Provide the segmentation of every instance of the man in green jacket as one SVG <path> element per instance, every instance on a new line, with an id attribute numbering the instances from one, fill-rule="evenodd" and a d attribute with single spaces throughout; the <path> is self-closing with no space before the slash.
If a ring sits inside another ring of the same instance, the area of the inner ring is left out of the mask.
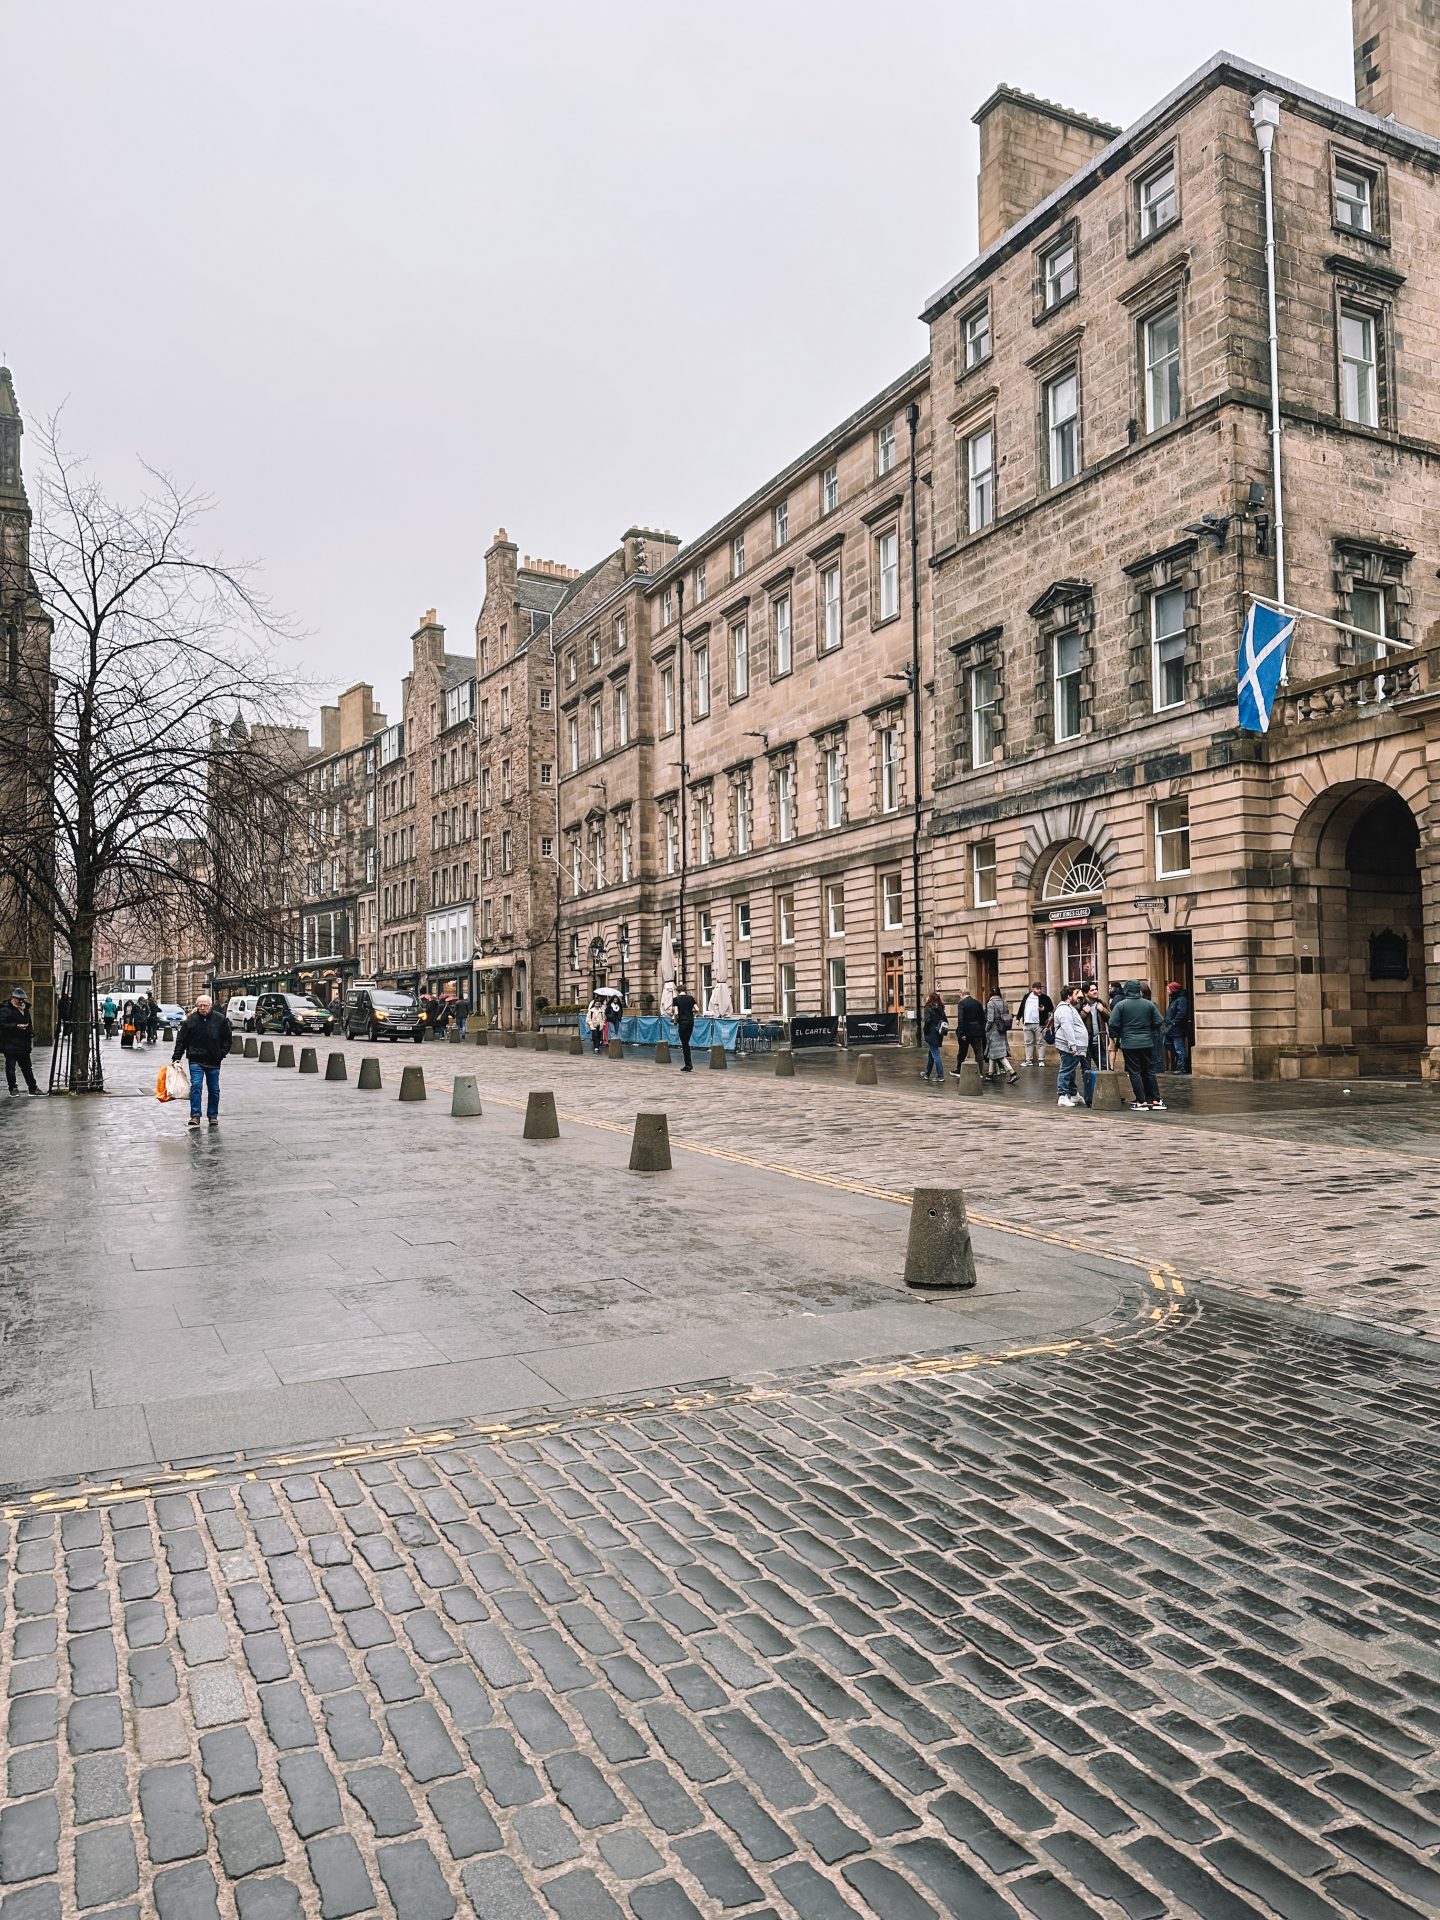
<path id="1" fill-rule="evenodd" d="M 1122 996 L 1112 1007 L 1109 1022 L 1110 1037 L 1123 1052 L 1127 1072 L 1134 1095 L 1132 1110 L 1138 1112 L 1165 1110 L 1165 1103 L 1160 1097 L 1156 1072 L 1156 1062 L 1162 1041 L 1163 1017 L 1158 1007 L 1145 993 L 1139 981 L 1123 982 Z"/>

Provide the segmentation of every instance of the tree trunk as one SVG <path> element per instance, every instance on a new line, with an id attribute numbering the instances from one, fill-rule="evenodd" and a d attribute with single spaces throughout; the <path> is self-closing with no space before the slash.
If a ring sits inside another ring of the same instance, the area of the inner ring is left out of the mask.
<path id="1" fill-rule="evenodd" d="M 71 1046 L 68 1075 L 68 1088 L 72 1093 L 104 1090 L 92 1082 L 91 1061 L 95 1048 L 94 1025 L 95 990 L 93 967 L 94 951 L 94 919 L 87 916 L 73 928 L 70 943 L 72 968 L 71 981 Z"/>

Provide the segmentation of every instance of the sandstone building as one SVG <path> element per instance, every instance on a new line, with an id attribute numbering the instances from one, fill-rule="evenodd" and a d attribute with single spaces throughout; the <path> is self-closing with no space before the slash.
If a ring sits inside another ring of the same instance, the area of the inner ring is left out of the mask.
<path id="1" fill-rule="evenodd" d="M 293 914 L 297 989 L 329 1005 L 342 1003 L 350 979 L 375 977 L 378 864 L 376 842 L 375 735 L 386 727 L 385 715 L 376 708 L 372 686 L 361 682 L 342 693 L 335 704 L 320 709 L 320 744 L 309 757 L 304 773 L 308 854 L 301 867 L 306 882 Z"/>

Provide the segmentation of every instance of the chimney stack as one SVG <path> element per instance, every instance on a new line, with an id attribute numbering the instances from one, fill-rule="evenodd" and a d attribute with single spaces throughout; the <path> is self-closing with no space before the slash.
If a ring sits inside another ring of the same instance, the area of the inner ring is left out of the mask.
<path id="1" fill-rule="evenodd" d="M 982 253 L 1118 136 L 1120 129 L 1002 84 L 972 117 L 980 129 L 979 212 L 979 243 Z"/>
<path id="2" fill-rule="evenodd" d="M 1352 0 L 1356 105 L 1380 117 L 1392 117 L 1406 127 L 1440 139 L 1440 0 Z"/>

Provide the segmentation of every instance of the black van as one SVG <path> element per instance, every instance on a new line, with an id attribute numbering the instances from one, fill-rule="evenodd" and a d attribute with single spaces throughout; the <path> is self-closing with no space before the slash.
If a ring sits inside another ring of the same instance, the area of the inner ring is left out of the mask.
<path id="1" fill-rule="evenodd" d="M 425 1036 L 426 1016 L 412 995 L 367 986 L 353 988 L 346 1002 L 343 1032 L 347 1039 L 365 1038 L 372 1041 L 407 1038 L 419 1043 Z"/>

